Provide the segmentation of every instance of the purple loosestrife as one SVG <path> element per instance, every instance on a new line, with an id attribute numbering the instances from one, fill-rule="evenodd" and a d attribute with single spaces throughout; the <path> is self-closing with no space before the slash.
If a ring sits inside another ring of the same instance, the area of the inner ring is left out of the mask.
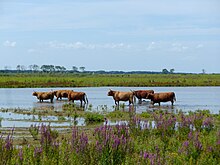
<path id="1" fill-rule="evenodd" d="M 48 126 L 42 124 L 41 129 L 41 145 L 45 145 L 44 144 L 48 145 L 52 144 L 52 138 L 50 130 L 50 126 L 46 127 Z"/>
<path id="2" fill-rule="evenodd" d="M 78 151 L 82 153 L 85 152 L 85 151 L 88 146 L 88 138 L 82 131 L 82 135 L 81 133 L 79 141 L 79 146 Z"/>
<path id="3" fill-rule="evenodd" d="M 197 131 L 196 134 L 194 138 L 194 146 L 196 147 L 197 151 L 201 151 L 203 148 L 202 144 L 199 140 L 199 134 Z"/>
<path id="4" fill-rule="evenodd" d="M 38 157 L 42 154 L 43 150 L 41 147 L 36 147 L 34 150 L 34 157 Z"/>
<path id="5" fill-rule="evenodd" d="M 211 132 L 209 131 L 213 130 L 214 126 L 214 121 L 212 117 L 208 117 L 204 119 L 202 124 L 204 129 L 208 132 Z"/>
<path id="6" fill-rule="evenodd" d="M 204 117 L 205 116 L 201 113 L 195 113 L 194 115 L 193 113 L 192 119 L 194 127 L 197 131 L 201 131 Z"/>
<path id="7" fill-rule="evenodd" d="M 78 144 L 78 140 L 79 136 L 78 129 L 75 125 L 72 129 L 72 133 L 71 144 L 73 149 L 77 149 L 76 148 Z"/>
<path id="8" fill-rule="evenodd" d="M 143 154 L 141 153 L 142 158 L 143 157 L 145 163 L 146 161 L 146 164 L 149 164 L 148 160 L 149 162 L 150 160 L 150 165 L 158 165 L 161 163 L 157 162 L 156 158 L 156 154 L 152 153 L 149 153 L 145 151 Z"/>
<path id="9" fill-rule="evenodd" d="M 20 147 L 18 155 L 19 157 L 20 162 L 23 162 L 23 149 L 21 148 Z"/>
<path id="10" fill-rule="evenodd" d="M 7 150 L 12 150 L 13 149 L 13 145 L 12 136 L 9 134 L 5 140 L 5 143 L 4 148 Z"/>

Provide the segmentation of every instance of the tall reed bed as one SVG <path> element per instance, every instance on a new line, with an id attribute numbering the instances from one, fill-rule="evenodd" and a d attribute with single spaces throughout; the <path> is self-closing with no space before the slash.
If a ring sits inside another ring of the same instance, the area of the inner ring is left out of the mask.
<path id="1" fill-rule="evenodd" d="M 130 112 L 130 120 L 126 123 L 119 124 L 111 127 L 106 120 L 105 124 L 90 131 L 90 134 L 79 127 L 72 127 L 71 136 L 64 136 L 60 137 L 57 131 L 49 126 L 42 125 L 39 127 L 35 126 L 34 130 L 38 129 L 39 138 L 36 138 L 38 144 L 30 144 L 19 146 L 13 144 L 13 131 L 8 135 L 0 135 L 0 159 L 2 164 L 77 164 L 96 164 L 105 165 L 130 164 L 204 164 L 218 164 L 220 161 L 219 152 L 220 154 L 220 140 L 219 119 L 219 115 L 214 116 L 206 113 L 198 112 L 187 115 L 181 113 L 177 114 L 164 112 L 157 113 L 155 112 L 151 114 L 153 120 L 148 119 L 144 120 L 137 117 L 133 111 Z"/>

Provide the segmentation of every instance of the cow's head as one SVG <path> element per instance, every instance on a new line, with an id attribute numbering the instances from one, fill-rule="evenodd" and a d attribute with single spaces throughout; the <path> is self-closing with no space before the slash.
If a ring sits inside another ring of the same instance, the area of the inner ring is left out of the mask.
<path id="1" fill-rule="evenodd" d="M 148 93 L 146 97 L 146 99 L 152 99 L 153 98 L 153 94 L 152 93 Z"/>
<path id="2" fill-rule="evenodd" d="M 110 89 L 108 93 L 108 96 L 114 96 L 114 91 Z"/>
<path id="3" fill-rule="evenodd" d="M 37 92 L 34 91 L 32 94 L 33 96 L 37 96 Z"/>
<path id="4" fill-rule="evenodd" d="M 59 91 L 55 91 L 53 92 L 56 97 L 57 97 L 57 92 Z"/>

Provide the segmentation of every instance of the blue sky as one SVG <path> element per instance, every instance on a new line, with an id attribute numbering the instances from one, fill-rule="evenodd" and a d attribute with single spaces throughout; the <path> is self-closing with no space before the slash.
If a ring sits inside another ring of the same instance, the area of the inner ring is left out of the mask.
<path id="1" fill-rule="evenodd" d="M 84 66 L 86 70 L 119 70 L 128 71 L 135 70 L 160 71 L 164 68 L 170 69 L 174 68 L 176 72 L 190 72 L 201 73 L 203 68 L 208 73 L 220 73 L 220 0 L 187 0 L 183 1 L 177 0 L 77 0 L 37 0 L 33 1 L 25 0 L 0 0 L 0 69 L 4 69 L 7 65 L 10 69 L 15 69 L 17 65 L 22 65 L 27 66 L 32 64 L 36 64 L 40 66 L 46 64 L 60 65 L 70 69 L 74 66 L 80 67 Z"/>

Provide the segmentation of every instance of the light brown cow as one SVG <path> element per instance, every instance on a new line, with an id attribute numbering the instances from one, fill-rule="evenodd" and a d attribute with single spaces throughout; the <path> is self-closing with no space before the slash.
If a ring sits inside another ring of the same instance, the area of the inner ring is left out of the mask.
<path id="1" fill-rule="evenodd" d="M 43 100 L 50 100 L 51 104 L 53 102 L 54 96 L 54 92 L 52 91 L 50 92 L 33 92 L 33 94 L 32 95 L 37 97 L 37 100 L 38 98 L 40 102 L 43 102 Z"/>
<path id="2" fill-rule="evenodd" d="M 158 103 L 160 107 L 160 101 L 161 102 L 166 102 L 171 101 L 173 107 L 174 100 L 175 102 L 176 100 L 175 93 L 173 92 L 166 92 L 164 93 L 160 93 L 148 94 L 146 98 L 151 100 L 153 105 L 156 103 Z"/>
<path id="3" fill-rule="evenodd" d="M 72 90 L 56 90 L 58 91 L 54 91 L 55 95 L 57 98 L 58 101 L 59 97 L 61 101 L 62 99 L 63 98 L 68 98 L 69 91 L 70 92 L 74 91 Z"/>
<path id="4" fill-rule="evenodd" d="M 137 91 L 133 91 L 134 95 L 138 98 L 139 101 L 138 102 L 140 105 L 142 103 L 142 99 L 146 99 L 147 95 L 150 93 L 154 94 L 154 91 L 152 90 L 135 90 Z"/>
<path id="5" fill-rule="evenodd" d="M 109 93 L 108 91 L 108 96 L 112 96 L 115 101 L 115 104 L 116 106 L 119 105 L 119 101 L 129 101 L 129 105 L 132 104 L 134 104 L 134 93 L 132 92 L 126 92 L 118 91 L 114 91 L 110 89 Z"/>
<path id="6" fill-rule="evenodd" d="M 82 102 L 83 100 L 84 104 L 88 103 L 88 99 L 86 93 L 82 92 L 78 92 L 72 91 L 73 92 L 69 92 L 68 95 L 68 100 L 73 102 L 74 104 L 74 100 L 80 100 L 81 104 L 81 108 L 82 106 Z"/>

